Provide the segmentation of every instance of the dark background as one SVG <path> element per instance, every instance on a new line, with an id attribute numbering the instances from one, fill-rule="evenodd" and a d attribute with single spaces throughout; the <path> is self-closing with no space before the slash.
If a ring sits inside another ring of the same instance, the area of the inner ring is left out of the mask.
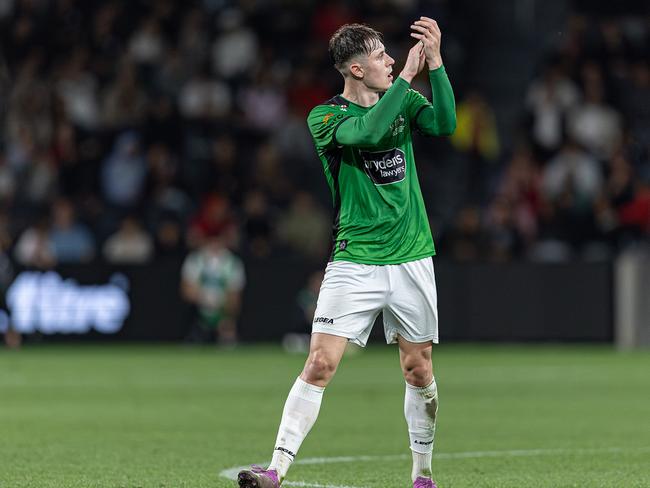
<path id="1" fill-rule="evenodd" d="M 124 270 L 132 280 L 133 312 L 119 338 L 134 340 L 182 340 L 194 315 L 178 294 L 182 259 L 201 245 L 201 233 L 235 228 L 229 247 L 245 262 L 247 279 L 239 328 L 242 341 L 277 340 L 283 332 L 300 330 L 296 300 L 312 272 L 325 268 L 331 237 L 331 197 L 304 120 L 314 106 L 341 91 L 342 81 L 327 55 L 327 40 L 339 24 L 362 21 L 384 32 L 386 48 L 400 67 L 410 45 L 409 22 L 423 14 L 437 19 L 443 33 L 443 58 L 456 95 L 459 125 L 453 138 L 414 138 L 418 172 L 439 256 L 436 260 L 442 340 L 523 340 L 610 341 L 613 337 L 613 266 L 620 254 L 650 239 L 650 17 L 647 2 L 504 0 L 498 2 L 389 0 L 315 2 L 196 0 L 187 2 L 147 1 L 14 0 L 0 6 L 0 285 L 4 291 L 22 267 L 59 270 L 84 282 L 103 282 L 112 269 Z M 113 260 L 106 249 L 112 237 L 119 239 L 128 219 L 153 248 L 138 266 L 126 266 Z M 21 253 L 40 231 L 49 259 L 35 261 Z M 423 76 L 413 87 L 431 96 Z M 60 216 L 68 208 L 73 223 Z"/>

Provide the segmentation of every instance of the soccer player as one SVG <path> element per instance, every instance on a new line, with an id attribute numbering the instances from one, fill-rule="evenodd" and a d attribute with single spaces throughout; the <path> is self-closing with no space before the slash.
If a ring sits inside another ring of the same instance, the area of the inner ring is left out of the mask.
<path id="1" fill-rule="evenodd" d="M 348 341 L 365 346 L 375 319 L 382 312 L 387 343 L 398 343 L 401 365 L 406 383 L 404 408 L 413 459 L 412 478 L 414 488 L 436 488 L 432 478 L 431 461 L 438 402 L 438 395 L 431 362 L 432 344 L 438 342 L 437 299 L 432 258 L 435 251 L 416 171 L 411 132 L 415 129 L 428 136 L 451 135 L 456 125 L 454 95 L 440 55 L 441 32 L 436 22 L 425 16 L 413 22 L 411 36 L 419 41 L 410 50 L 403 69 L 396 79 L 392 74 L 394 60 L 386 52 L 381 34 L 366 25 L 353 24 L 341 26 L 331 38 L 329 48 L 335 67 L 344 77 L 343 93 L 314 108 L 308 116 L 308 123 L 332 193 L 335 208 L 334 247 L 321 287 L 313 323 L 309 356 L 286 401 L 271 463 L 267 469 L 257 467 L 239 472 L 239 487 L 276 488 L 280 486 L 301 444 L 316 420 L 325 388 L 333 377 Z M 410 88 L 411 81 L 427 64 L 434 103 Z"/>

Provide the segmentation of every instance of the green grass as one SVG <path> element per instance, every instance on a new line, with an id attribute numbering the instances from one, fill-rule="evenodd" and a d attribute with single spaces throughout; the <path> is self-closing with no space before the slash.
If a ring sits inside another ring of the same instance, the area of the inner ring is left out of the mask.
<path id="1" fill-rule="evenodd" d="M 286 393 L 304 362 L 301 356 L 289 356 L 272 347 L 246 347 L 230 352 L 167 346 L 78 346 L 32 346 L 17 352 L 0 350 L 0 487 L 235 487 L 235 483 L 218 476 L 223 469 L 269 459 Z M 435 361 L 441 401 L 434 469 L 440 488 L 605 487 L 650 487 L 650 355 L 646 352 L 623 354 L 606 347 L 518 346 L 444 346 L 435 349 Z M 375 344 L 361 354 L 346 357 L 332 385 L 326 392 L 319 420 L 304 444 L 298 458 L 371 455 L 364 461 L 294 465 L 288 479 L 326 485 L 375 488 L 410 487 L 408 443 L 402 410 L 403 386 L 395 348 Z M 483 457 L 453 457 L 451 452 L 542 450 L 536 453 L 496 453 Z"/>

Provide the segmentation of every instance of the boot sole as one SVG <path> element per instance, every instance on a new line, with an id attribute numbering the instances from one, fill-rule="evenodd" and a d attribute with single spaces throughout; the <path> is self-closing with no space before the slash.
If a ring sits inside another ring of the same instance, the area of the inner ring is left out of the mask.
<path id="1" fill-rule="evenodd" d="M 238 483 L 240 488 L 259 488 L 259 484 L 257 478 L 250 472 L 243 471 L 238 474 Z"/>

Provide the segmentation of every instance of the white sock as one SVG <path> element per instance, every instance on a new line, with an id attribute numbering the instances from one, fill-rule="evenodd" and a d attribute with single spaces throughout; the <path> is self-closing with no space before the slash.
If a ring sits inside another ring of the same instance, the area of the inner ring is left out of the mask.
<path id="1" fill-rule="evenodd" d="M 324 387 L 319 387 L 305 382 L 298 377 L 289 394 L 285 404 L 271 463 L 268 469 L 276 470 L 281 482 L 286 476 L 287 472 L 297 453 L 304 439 L 316 421 L 320 408 Z"/>
<path id="2" fill-rule="evenodd" d="M 437 386 L 434 378 L 430 385 L 425 387 L 417 387 L 406 384 L 404 411 L 409 433 L 410 445 L 413 456 L 412 481 L 419 477 L 432 478 L 431 465 L 435 426 L 438 404 Z"/>

